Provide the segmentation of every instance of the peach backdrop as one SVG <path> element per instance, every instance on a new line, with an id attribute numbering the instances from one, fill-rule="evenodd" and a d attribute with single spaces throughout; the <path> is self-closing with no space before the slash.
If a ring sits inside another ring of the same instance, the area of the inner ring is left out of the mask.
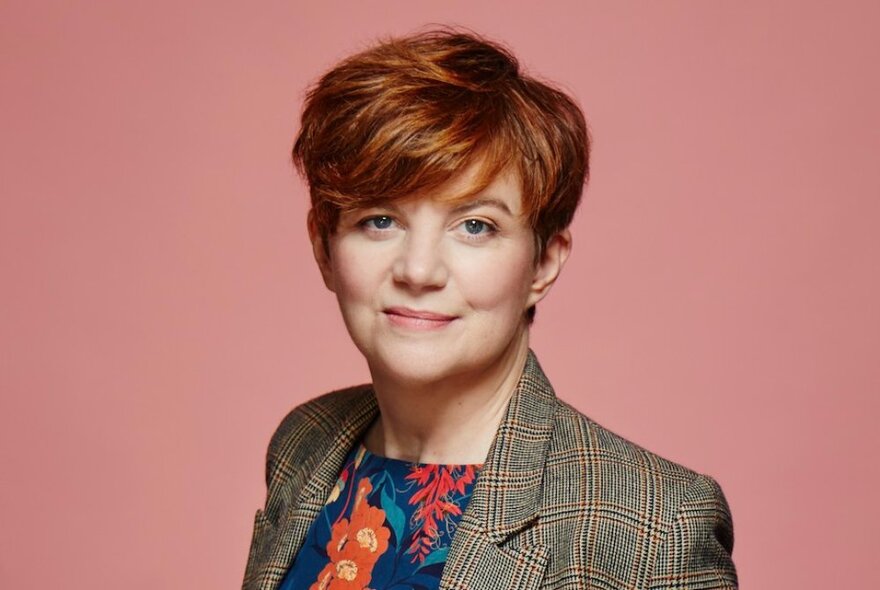
<path id="1" fill-rule="evenodd" d="M 4 588 L 237 588 L 241 582 L 254 510 L 263 502 L 263 458 L 270 433 L 289 408 L 313 395 L 368 378 L 310 258 L 304 227 L 305 191 L 287 160 L 304 88 L 330 64 L 380 35 L 409 32 L 429 22 L 463 24 L 510 44 L 530 69 L 565 86 L 584 104 L 595 138 L 593 181 L 574 225 L 575 252 L 561 281 L 539 312 L 533 343 L 560 396 L 620 434 L 720 480 L 733 509 L 737 540 L 734 554 L 744 588 L 878 587 L 878 532 L 878 414 L 880 155 L 880 4 L 780 2 L 222 2 L 44 2 L 3 0 L 0 10 L 2 210 L 0 214 L 0 393 L 0 585 Z"/>

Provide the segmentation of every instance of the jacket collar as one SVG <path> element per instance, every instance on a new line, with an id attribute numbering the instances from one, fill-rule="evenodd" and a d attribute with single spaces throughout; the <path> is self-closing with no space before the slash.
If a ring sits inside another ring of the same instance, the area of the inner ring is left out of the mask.
<path id="1" fill-rule="evenodd" d="M 501 543 L 504 539 L 528 525 L 537 516 L 541 497 L 543 474 L 556 406 L 555 395 L 533 352 L 529 350 L 524 368 L 489 451 L 463 518 L 471 520 L 496 543 Z M 365 388 L 364 395 L 356 399 L 343 419 L 324 460 L 311 476 L 302 490 L 298 504 L 318 500 L 322 501 L 328 496 L 349 451 L 363 436 L 378 414 L 378 406 L 373 388 Z"/>

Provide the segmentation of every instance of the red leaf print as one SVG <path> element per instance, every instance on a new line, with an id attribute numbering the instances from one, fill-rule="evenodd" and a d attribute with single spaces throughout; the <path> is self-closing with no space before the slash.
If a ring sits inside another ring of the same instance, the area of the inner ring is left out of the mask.
<path id="1" fill-rule="evenodd" d="M 418 504 L 413 517 L 419 525 L 406 552 L 413 555 L 413 561 L 423 561 L 431 551 L 439 536 L 439 524 L 452 516 L 461 516 L 461 509 L 452 496 L 453 492 L 464 494 L 467 485 L 475 479 L 475 470 L 473 465 L 414 465 L 405 479 L 417 482 L 419 488 L 409 500 L 410 504 Z"/>

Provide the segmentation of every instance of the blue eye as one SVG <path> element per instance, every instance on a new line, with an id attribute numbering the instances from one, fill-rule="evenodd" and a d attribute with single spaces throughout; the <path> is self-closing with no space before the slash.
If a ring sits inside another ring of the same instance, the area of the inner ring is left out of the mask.
<path id="1" fill-rule="evenodd" d="M 393 218 L 386 216 L 377 216 L 364 220 L 362 223 L 370 229 L 377 229 L 381 230 L 390 228 L 393 223 Z"/>
<path id="2" fill-rule="evenodd" d="M 487 232 L 493 229 L 488 223 L 477 219 L 468 219 L 463 224 L 465 230 L 468 234 L 475 235 L 479 235 Z"/>

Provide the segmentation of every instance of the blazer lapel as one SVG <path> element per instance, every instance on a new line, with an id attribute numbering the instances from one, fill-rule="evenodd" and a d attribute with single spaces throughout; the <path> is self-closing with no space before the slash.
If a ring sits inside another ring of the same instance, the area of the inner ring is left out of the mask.
<path id="1" fill-rule="evenodd" d="M 366 388 L 363 396 L 359 397 L 342 419 L 339 429 L 328 446 L 326 456 L 318 462 L 316 466 L 291 483 L 291 493 L 298 496 L 279 520 L 277 531 L 268 550 L 269 559 L 260 567 L 258 589 L 263 590 L 275 590 L 283 580 L 294 557 L 301 547 L 312 522 L 316 519 L 337 479 L 347 454 L 364 433 L 378 414 L 378 406 L 372 389 Z"/>
<path id="2" fill-rule="evenodd" d="M 476 483 L 471 499 L 453 539 L 439 588 L 446 590 L 479 590 L 499 588 L 526 590 L 539 587 L 550 557 L 548 548 L 533 528 L 540 511 L 544 467 L 553 426 L 553 419 L 557 404 L 553 390 L 533 354 L 530 350 L 525 367 Z"/>

